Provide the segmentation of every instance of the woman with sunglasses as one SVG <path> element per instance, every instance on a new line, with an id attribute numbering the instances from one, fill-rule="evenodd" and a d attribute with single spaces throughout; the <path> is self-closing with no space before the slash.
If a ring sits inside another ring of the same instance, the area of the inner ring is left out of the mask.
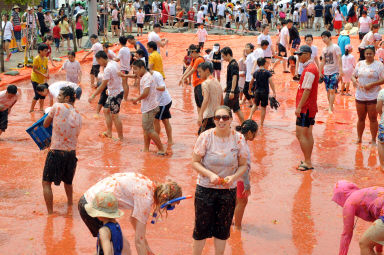
<path id="1" fill-rule="evenodd" d="M 375 57 L 375 47 L 372 45 L 365 47 L 364 52 L 365 60 L 359 61 L 354 71 L 352 78 L 353 85 L 356 89 L 355 97 L 357 113 L 358 114 L 357 131 L 358 138 L 357 143 L 362 143 L 362 137 L 365 127 L 365 121 L 367 114 L 370 121 L 370 129 L 372 138 L 371 143 L 376 145 L 376 137 L 378 130 L 377 113 L 376 108 L 377 98 L 380 91 L 380 85 L 384 83 L 384 65 L 379 61 L 374 59 Z"/>
<path id="2" fill-rule="evenodd" d="M 224 254 L 226 242 L 230 235 L 230 231 L 236 203 L 236 190 L 237 180 L 243 176 L 247 169 L 247 158 L 248 154 L 247 147 L 244 136 L 237 132 L 231 129 L 232 117 L 232 113 L 229 107 L 225 106 L 221 106 L 215 110 L 214 119 L 216 127 L 208 130 L 200 134 L 195 144 L 192 159 L 192 167 L 198 172 L 198 176 L 195 197 L 195 225 L 193 235 L 193 255 L 198 255 L 202 254 L 206 239 L 213 237 L 215 246 L 215 254 L 218 255 Z"/>

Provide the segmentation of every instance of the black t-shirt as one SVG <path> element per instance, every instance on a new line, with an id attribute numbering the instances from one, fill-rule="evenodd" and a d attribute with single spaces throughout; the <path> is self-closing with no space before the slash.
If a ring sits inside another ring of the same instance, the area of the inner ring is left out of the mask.
<path id="1" fill-rule="evenodd" d="M 152 6 L 150 4 L 146 4 L 145 6 L 144 4 L 143 10 L 144 8 L 144 12 L 146 15 L 151 14 Z"/>
<path id="2" fill-rule="evenodd" d="M 381 11 L 378 12 L 381 17 L 383 17 L 384 15 L 384 10 L 382 10 L 380 9 L 384 9 L 384 3 L 378 3 L 379 5 L 378 10 L 381 10 Z"/>
<path id="3" fill-rule="evenodd" d="M 288 43 L 292 43 L 292 41 L 299 38 L 300 40 L 300 36 L 299 32 L 295 26 L 292 26 L 290 30 L 289 28 L 290 42 Z"/>
<path id="4" fill-rule="evenodd" d="M 267 19 L 270 20 L 271 18 L 271 16 L 274 9 L 273 5 L 266 5 L 264 8 L 264 10 L 268 10 L 273 11 L 271 12 L 266 12 L 267 16 Z"/>
<path id="5" fill-rule="evenodd" d="M 220 63 L 218 62 L 213 62 L 212 61 L 214 70 L 221 70 L 222 64 L 221 66 L 221 61 Z M 212 59 L 215 60 L 221 60 L 221 54 L 220 52 L 216 52 L 218 53 L 214 53 L 212 56 Z"/>
<path id="6" fill-rule="evenodd" d="M 45 27 L 45 21 L 44 14 L 41 12 L 37 12 L 37 16 L 40 26 L 41 27 Z"/>
<path id="7" fill-rule="evenodd" d="M 315 13 L 315 17 L 322 17 L 323 15 L 323 11 L 324 7 L 321 5 L 317 5 L 314 7 Z"/>
<path id="8" fill-rule="evenodd" d="M 325 6 L 325 14 L 324 15 L 328 17 L 332 17 L 331 11 L 332 9 L 332 4 L 328 4 L 326 5 Z"/>
<path id="9" fill-rule="evenodd" d="M 360 18 L 362 15 L 363 10 L 364 12 L 364 6 L 365 5 L 361 4 L 358 6 Z"/>
<path id="10" fill-rule="evenodd" d="M 253 75 L 254 81 L 253 87 L 253 91 L 256 93 L 263 94 L 269 94 L 269 79 L 272 75 L 268 70 L 264 69 L 260 69 L 256 71 L 255 71 Z"/>
<path id="11" fill-rule="evenodd" d="M 251 4 L 251 3 L 248 5 L 249 15 L 256 15 L 256 5 L 255 4 Z"/>
<path id="12" fill-rule="evenodd" d="M 235 88 L 234 93 L 237 94 L 240 92 L 239 89 L 238 85 L 239 77 L 239 66 L 236 60 L 234 59 L 232 59 L 229 63 L 227 67 L 227 85 L 225 91 L 226 92 L 228 93 L 231 92 L 232 88 L 232 84 L 233 76 L 236 75 L 237 75 L 236 87 Z"/>

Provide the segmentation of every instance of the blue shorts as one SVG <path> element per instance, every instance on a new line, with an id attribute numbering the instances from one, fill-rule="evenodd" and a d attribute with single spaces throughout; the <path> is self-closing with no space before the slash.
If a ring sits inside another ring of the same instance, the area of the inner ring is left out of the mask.
<path id="1" fill-rule="evenodd" d="M 326 88 L 327 92 L 329 90 L 337 89 L 338 87 L 338 83 L 339 73 L 333 73 L 335 74 L 328 75 L 324 75 L 324 81 Z"/>
<path id="2" fill-rule="evenodd" d="M 383 124 L 379 124 L 378 131 L 378 139 L 380 143 L 384 143 L 384 126 Z"/>

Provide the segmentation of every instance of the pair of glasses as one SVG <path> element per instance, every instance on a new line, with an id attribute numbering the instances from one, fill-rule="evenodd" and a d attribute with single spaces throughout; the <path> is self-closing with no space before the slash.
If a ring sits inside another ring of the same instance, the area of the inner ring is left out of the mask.
<path id="1" fill-rule="evenodd" d="M 221 118 L 223 121 L 227 121 L 231 118 L 230 117 L 229 115 L 215 115 L 214 118 L 214 120 L 219 121 L 220 121 Z"/>

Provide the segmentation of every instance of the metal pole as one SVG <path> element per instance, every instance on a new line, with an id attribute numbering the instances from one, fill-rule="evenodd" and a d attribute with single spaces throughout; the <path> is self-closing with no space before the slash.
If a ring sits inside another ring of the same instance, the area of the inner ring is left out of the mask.
<path id="1" fill-rule="evenodd" d="M 97 1 L 95 0 L 88 0 L 88 37 L 93 34 L 98 34 L 97 27 Z M 92 46 L 92 44 L 89 39 L 88 39 L 84 47 L 87 48 L 91 48 Z"/>

